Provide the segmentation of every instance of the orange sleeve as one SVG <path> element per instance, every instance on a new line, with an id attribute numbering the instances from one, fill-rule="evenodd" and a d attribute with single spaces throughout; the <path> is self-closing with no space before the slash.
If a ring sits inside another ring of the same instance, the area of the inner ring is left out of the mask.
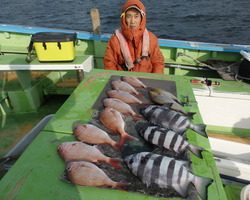
<path id="1" fill-rule="evenodd" d="M 150 32 L 150 57 L 153 68 L 153 73 L 159 73 L 163 74 L 164 72 L 164 58 L 160 50 L 159 44 L 158 43 L 158 39 L 154 34 Z"/>
<path id="2" fill-rule="evenodd" d="M 112 36 L 109 41 L 107 45 L 106 51 L 105 54 L 103 61 L 104 65 L 104 69 L 111 70 L 119 70 L 118 60 L 117 49 L 118 47 L 119 49 L 119 42 L 116 37 L 117 36 L 113 35 Z"/>

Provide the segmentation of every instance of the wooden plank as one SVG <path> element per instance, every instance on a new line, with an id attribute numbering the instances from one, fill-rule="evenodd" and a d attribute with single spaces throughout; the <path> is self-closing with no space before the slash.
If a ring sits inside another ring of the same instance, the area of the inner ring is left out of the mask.
<path id="1" fill-rule="evenodd" d="M 93 33 L 96 34 L 101 34 L 101 26 L 100 17 L 99 10 L 96 8 L 92 8 L 90 14 L 91 14 L 92 24 Z"/>

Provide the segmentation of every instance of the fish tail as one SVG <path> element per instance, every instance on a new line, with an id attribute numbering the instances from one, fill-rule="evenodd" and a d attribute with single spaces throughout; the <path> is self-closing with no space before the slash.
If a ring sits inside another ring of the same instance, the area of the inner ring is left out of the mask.
<path id="1" fill-rule="evenodd" d="M 190 128 L 201 135 L 207 138 L 208 138 L 206 131 L 206 125 L 204 124 L 195 125 L 191 124 Z"/>
<path id="2" fill-rule="evenodd" d="M 121 148 L 120 144 L 118 143 L 120 142 L 113 142 L 110 144 L 112 147 L 113 148 L 116 150 L 120 150 Z"/>
<path id="3" fill-rule="evenodd" d="M 136 137 L 129 135 L 127 132 L 126 135 L 124 135 L 125 140 L 133 140 L 138 141 L 138 137 L 137 139 Z"/>
<path id="4" fill-rule="evenodd" d="M 205 200 L 207 199 L 207 190 L 209 186 L 210 186 L 213 181 L 212 179 L 203 177 L 195 176 L 195 178 L 193 182 L 194 185 L 197 191 L 202 199 Z"/>
<path id="5" fill-rule="evenodd" d="M 197 113 L 195 112 L 187 112 L 186 115 L 188 118 L 193 119 L 193 116 Z M 184 113 L 183 112 L 183 114 L 184 114 Z"/>
<path id="6" fill-rule="evenodd" d="M 134 121 L 136 122 L 140 120 L 143 120 L 144 118 L 142 115 L 136 114 L 132 116 Z"/>
<path id="7" fill-rule="evenodd" d="M 128 140 L 134 140 L 138 141 L 138 138 L 135 137 L 130 135 L 129 134 L 125 132 L 126 133 L 122 135 L 120 139 L 119 144 L 120 148 L 123 146 L 127 139 Z"/>
<path id="8" fill-rule="evenodd" d="M 122 168 L 121 163 L 121 159 L 115 158 L 109 158 L 109 159 L 108 163 L 113 167 L 116 169 L 121 169 Z"/>
<path id="9" fill-rule="evenodd" d="M 141 93 L 137 92 L 138 93 L 133 93 L 137 96 L 139 97 L 143 97 L 145 96 Z"/>
<path id="10" fill-rule="evenodd" d="M 202 158 L 202 154 L 201 153 L 204 149 L 201 147 L 196 146 L 191 144 L 189 144 L 188 147 L 189 150 L 198 157 L 201 158 Z"/>

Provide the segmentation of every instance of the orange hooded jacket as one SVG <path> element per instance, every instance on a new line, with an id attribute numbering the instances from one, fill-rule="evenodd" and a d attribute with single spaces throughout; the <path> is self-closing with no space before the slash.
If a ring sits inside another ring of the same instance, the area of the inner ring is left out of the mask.
<path id="1" fill-rule="evenodd" d="M 153 33 L 148 31 L 149 33 L 149 40 L 150 44 L 149 49 L 149 57 L 141 59 L 141 63 L 134 63 L 134 67 L 128 71 L 140 72 L 157 73 L 163 73 L 164 67 L 164 58 L 159 48 L 158 41 L 157 37 Z M 139 28 L 135 30 L 131 30 L 127 25 L 125 19 L 125 15 L 121 14 L 121 31 L 123 35 L 126 39 L 130 52 L 131 56 L 134 61 L 139 58 L 141 58 L 142 52 L 143 34 L 146 27 L 146 15 L 142 16 L 142 20 Z M 104 58 L 104 63 L 105 69 L 112 70 L 122 70 L 126 69 L 125 61 L 121 51 L 120 44 L 119 40 L 115 34 L 113 34 L 108 43 L 106 51 Z M 124 13 L 130 6 L 136 6 L 146 14 L 145 6 L 138 0 L 128 0 L 123 6 L 122 13 Z"/>

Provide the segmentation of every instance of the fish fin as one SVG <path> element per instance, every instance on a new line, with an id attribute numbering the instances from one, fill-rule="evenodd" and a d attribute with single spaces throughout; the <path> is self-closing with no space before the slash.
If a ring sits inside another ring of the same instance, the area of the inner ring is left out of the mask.
<path id="1" fill-rule="evenodd" d="M 120 148 L 123 146 L 127 139 L 128 140 L 133 140 L 138 141 L 139 139 L 135 137 L 130 135 L 127 133 L 123 135 L 120 139 L 119 144 Z"/>
<path id="2" fill-rule="evenodd" d="M 173 104 L 174 103 L 164 103 L 162 106 L 164 107 L 171 108 Z"/>
<path id="3" fill-rule="evenodd" d="M 188 147 L 189 150 L 198 157 L 201 158 L 202 158 L 202 154 L 201 153 L 204 149 L 201 147 L 196 146 L 191 144 L 189 144 Z"/>
<path id="4" fill-rule="evenodd" d="M 187 197 L 187 187 L 185 190 L 179 186 L 178 188 L 176 184 L 176 186 L 171 187 L 183 197 L 185 197 L 183 198 Z"/>
<path id="5" fill-rule="evenodd" d="M 174 98 L 173 97 L 174 102 L 178 103 L 179 105 L 184 106 L 184 104 L 180 101 L 176 98 L 178 97 Z"/>
<path id="6" fill-rule="evenodd" d="M 178 162 L 189 170 L 190 168 L 191 170 L 191 161 L 178 160 Z"/>
<path id="7" fill-rule="evenodd" d="M 186 115 L 188 118 L 193 119 L 193 116 L 197 113 L 195 112 L 187 112 Z"/>
<path id="8" fill-rule="evenodd" d="M 72 184 L 72 183 L 69 178 L 68 173 L 68 169 L 65 169 L 63 173 L 60 177 L 59 179 L 64 182 L 69 183 L 67 184 Z"/>
<path id="9" fill-rule="evenodd" d="M 127 188 L 130 184 L 131 183 L 123 182 L 115 182 L 115 184 L 111 187 L 114 188 L 122 190 L 127 190 Z"/>
<path id="10" fill-rule="evenodd" d="M 111 164 L 113 168 L 114 167 L 116 169 L 121 169 L 122 168 L 121 163 L 121 159 L 115 158 L 110 158 L 108 162 L 109 162 L 110 166 Z"/>
<path id="11" fill-rule="evenodd" d="M 134 122 L 135 121 L 136 122 L 140 120 L 144 120 L 144 117 L 142 115 L 136 114 L 132 116 Z"/>
<path id="12" fill-rule="evenodd" d="M 196 189 L 199 194 L 200 197 L 204 200 L 208 199 L 207 198 L 207 191 L 208 187 L 212 184 L 213 180 L 212 179 L 203 177 L 195 176 L 194 180 L 192 182 L 194 185 Z"/>
<path id="13" fill-rule="evenodd" d="M 83 125 L 83 122 L 79 120 L 72 123 L 72 129 L 74 132 L 74 128 L 75 129 L 79 126 Z"/>
<path id="14" fill-rule="evenodd" d="M 206 125 L 204 124 L 195 125 L 191 124 L 190 128 L 201 135 L 207 138 L 208 138 L 206 131 Z"/>
<path id="15" fill-rule="evenodd" d="M 111 145 L 113 149 L 114 147 L 114 149 L 119 151 L 121 148 L 120 144 L 117 142 L 113 142 Z"/>
<path id="16" fill-rule="evenodd" d="M 140 97 L 144 97 L 144 95 L 143 94 L 138 92 L 137 94 L 134 93 L 135 96 Z"/>

